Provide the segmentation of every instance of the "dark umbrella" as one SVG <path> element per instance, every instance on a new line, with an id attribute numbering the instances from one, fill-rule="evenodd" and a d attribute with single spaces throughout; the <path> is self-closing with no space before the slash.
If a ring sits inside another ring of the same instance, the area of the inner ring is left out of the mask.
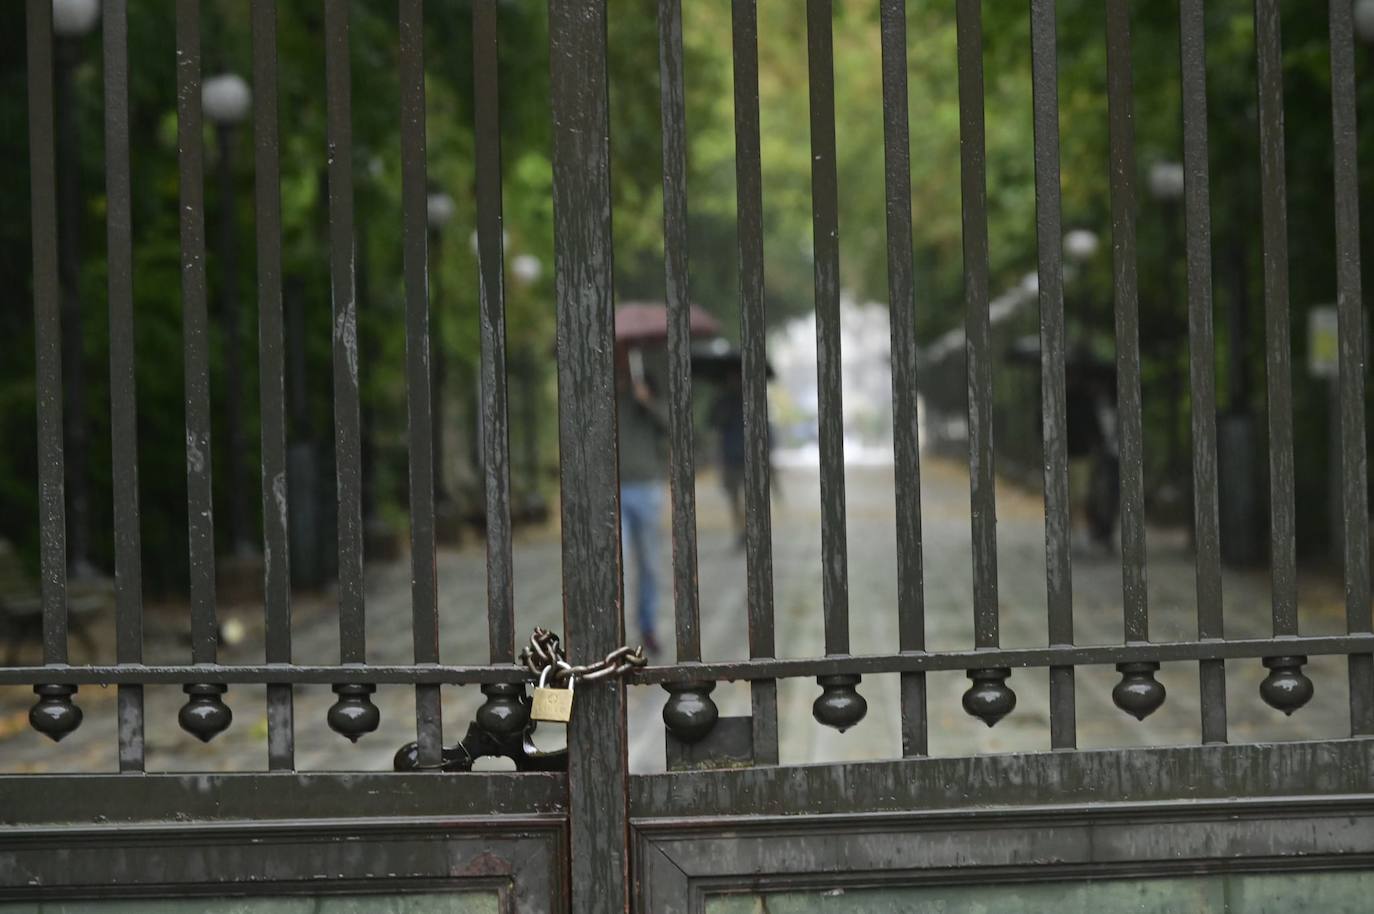
<path id="1" fill-rule="evenodd" d="M 1079 344 L 1069 348 L 1065 356 L 1065 373 L 1071 382 L 1076 379 L 1105 382 L 1114 385 L 1116 380 L 1116 367 L 1114 361 L 1100 356 L 1085 345 Z M 1008 361 L 1028 365 L 1039 366 L 1041 359 L 1041 350 L 1039 336 L 1031 334 L 1014 340 L 1008 350 Z"/>
<path id="2" fill-rule="evenodd" d="M 742 373 L 742 353 L 722 337 L 712 340 L 694 343 L 691 352 L 692 371 L 694 376 L 710 381 L 723 381 L 732 374 Z M 770 380 L 776 376 L 771 365 L 766 363 L 766 375 Z"/>
<path id="3" fill-rule="evenodd" d="M 665 343 L 668 333 L 668 313 L 665 305 L 649 303 L 629 303 L 617 307 L 615 315 L 615 336 L 617 344 L 647 345 Z M 691 305 L 689 313 L 690 335 L 695 336 L 716 336 L 722 328 L 718 321 L 698 305 Z"/>

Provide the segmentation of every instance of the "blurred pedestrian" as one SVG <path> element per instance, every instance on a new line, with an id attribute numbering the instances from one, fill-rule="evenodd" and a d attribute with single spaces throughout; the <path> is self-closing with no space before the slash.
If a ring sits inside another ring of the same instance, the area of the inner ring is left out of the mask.
<path id="1" fill-rule="evenodd" d="M 655 635 L 658 601 L 658 565 L 662 550 L 661 528 L 665 497 L 668 429 L 668 417 L 663 403 L 656 397 L 644 370 L 642 352 L 636 348 L 619 348 L 617 352 L 617 401 L 619 421 L 619 454 L 622 548 L 637 572 L 636 609 L 642 644 L 650 654 L 660 653 L 660 647 Z"/>
<path id="2" fill-rule="evenodd" d="M 721 484 L 727 499 L 738 544 L 742 548 L 745 542 L 745 515 L 743 497 L 744 470 L 746 461 L 742 378 L 740 369 L 736 366 L 725 375 L 719 392 L 711 407 L 709 420 L 718 437 L 718 459 Z"/>
<path id="3" fill-rule="evenodd" d="M 1092 542 L 1103 551 L 1113 552 L 1114 531 L 1119 509 L 1119 461 L 1117 449 L 1117 412 L 1115 378 L 1109 368 L 1094 361 L 1084 345 L 1072 349 L 1066 361 L 1066 417 L 1069 466 L 1070 503 L 1077 506 Z"/>

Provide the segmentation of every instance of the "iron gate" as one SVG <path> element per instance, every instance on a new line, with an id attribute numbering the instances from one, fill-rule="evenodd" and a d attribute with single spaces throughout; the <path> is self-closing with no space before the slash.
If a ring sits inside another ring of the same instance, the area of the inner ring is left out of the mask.
<path id="1" fill-rule="evenodd" d="M 1146 601 L 1129 0 L 1106 0 L 1117 369 L 1121 398 L 1123 645 L 1075 645 L 1071 600 L 1054 0 L 1031 0 L 1041 327 L 1049 645 L 999 647 L 981 12 L 978 0 L 957 0 L 976 648 L 926 651 L 920 515 L 905 3 L 881 0 L 888 264 L 891 292 L 900 644 L 885 654 L 850 654 L 840 344 L 832 0 L 807 0 L 823 527 L 825 657 L 775 656 L 764 299 L 756 0 L 732 0 L 746 484 L 749 660 L 713 661 L 700 655 L 686 266 L 685 114 L 680 0 L 659 0 L 677 662 L 585 684 L 578 691 L 566 756 L 531 756 L 520 741 L 529 671 L 516 663 L 502 267 L 496 0 L 474 0 L 478 210 L 490 663 L 446 665 L 438 653 L 428 302 L 426 280 L 423 0 L 401 0 L 399 14 L 414 664 L 366 665 L 347 3 L 325 4 L 338 514 L 339 663 L 317 667 L 292 663 L 286 524 L 275 4 L 254 0 L 252 7 L 268 652 L 263 665 L 217 663 L 200 116 L 199 2 L 177 0 L 178 97 L 193 653 L 189 665 L 143 664 L 134 379 L 126 0 L 103 5 L 118 657 L 114 665 L 69 665 L 68 654 L 51 9 L 45 0 L 26 0 L 42 536 L 43 665 L 0 668 L 0 683 L 31 685 L 39 697 L 33 725 L 57 739 L 80 725 L 79 690 L 94 684 L 118 686 L 119 774 L 0 777 L 0 898 L 495 891 L 504 911 L 704 911 L 708 898 L 784 887 L 809 889 L 1368 866 L 1374 849 L 1374 633 L 1371 632 L 1351 3 L 1331 0 L 1331 31 L 1347 634 L 1304 636 L 1297 627 L 1284 164 L 1278 0 L 1255 0 L 1264 212 L 1274 602 L 1272 638 L 1228 639 L 1221 627 L 1203 0 L 1180 0 L 1198 637 L 1183 641 L 1149 641 Z M 584 665 L 622 642 L 605 0 L 555 0 L 550 4 L 565 632 L 571 663 Z M 143 686 L 180 685 L 187 691 L 183 726 L 207 740 L 229 723 L 226 691 L 245 684 L 267 685 L 269 770 L 258 774 L 144 774 Z M 899 673 L 902 759 L 848 765 L 779 766 L 776 684 L 781 678 L 816 677 L 818 722 L 843 730 L 864 715 L 863 675 Z M 1161 663 L 1198 664 L 1201 682 L 1202 746 L 1078 751 L 1075 731 L 1075 668 L 1114 664 L 1122 677 L 1116 704 L 1142 719 L 1161 705 Z M 295 772 L 293 687 L 329 684 L 338 696 L 329 725 L 357 739 L 375 725 L 377 687 L 416 690 L 416 746 L 397 760 L 405 771 L 346 775 Z M 958 758 L 927 757 L 926 673 L 966 671 L 965 710 L 992 725 L 1014 706 L 1012 671 L 1048 670 L 1052 752 Z M 1225 663 L 1269 669 L 1262 694 L 1274 707 L 1292 713 L 1311 695 L 1307 657 L 1348 658 L 1351 739 L 1276 744 L 1229 744 Z M 626 733 L 626 684 L 667 690 L 668 773 L 630 777 Z M 487 700 L 461 749 L 444 749 L 439 689 L 480 687 Z M 718 681 L 748 680 L 751 715 L 717 720 L 710 693 Z M 525 771 L 469 772 L 471 754 L 507 754 Z"/>

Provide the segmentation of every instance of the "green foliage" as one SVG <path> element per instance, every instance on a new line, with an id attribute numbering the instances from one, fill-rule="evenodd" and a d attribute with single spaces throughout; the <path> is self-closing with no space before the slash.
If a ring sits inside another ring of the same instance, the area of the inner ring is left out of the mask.
<path id="1" fill-rule="evenodd" d="M 176 588 L 185 576 L 181 268 L 172 21 L 167 5 L 135 0 L 129 5 L 141 498 L 151 586 Z M 405 488 L 405 416 L 397 45 L 394 4 L 351 3 L 354 155 L 364 394 L 377 452 L 374 486 L 388 513 L 400 514 Z M 322 8 L 319 2 L 292 0 L 279 5 L 282 239 L 285 300 L 304 331 L 306 398 L 292 405 L 289 437 L 332 447 L 330 308 Z M 511 364 L 531 374 L 536 430 L 546 456 L 553 446 L 553 276 L 547 11 L 544 2 L 500 3 L 502 148 L 507 255 L 532 254 L 544 267 L 537 281 L 506 283 Z M 1170 394 L 1169 379 L 1187 367 L 1180 213 L 1149 198 L 1145 177 L 1153 161 L 1180 159 L 1177 2 L 1133 4 L 1138 253 L 1148 440 L 1156 450 L 1176 426 L 1187 442 L 1186 386 Z M 1250 0 L 1217 0 L 1207 8 L 1215 298 L 1219 309 L 1242 304 L 1250 343 L 1238 354 L 1219 333 L 1220 366 L 1241 358 L 1248 383 L 1229 407 L 1263 408 L 1263 323 L 1252 6 Z M 22 15 L 14 9 L 0 47 L 0 279 L 9 301 L 0 311 L 0 533 L 35 556 L 34 374 L 26 84 Z M 958 86 L 953 3 L 907 3 L 910 140 L 918 321 L 922 342 L 962 322 L 963 313 Z M 471 406 L 478 357 L 470 0 L 433 0 L 427 15 L 428 164 L 430 183 L 453 194 L 459 211 L 430 249 L 437 341 L 449 356 L 450 395 Z M 811 171 L 804 2 L 761 0 L 758 10 L 767 306 L 774 322 L 812 308 Z M 691 293 L 737 334 L 738 283 L 730 0 L 683 2 L 687 98 Z M 656 2 L 608 0 L 611 137 L 617 294 L 625 298 L 663 298 L 661 147 Z M 1068 286 L 1071 333 L 1112 345 L 1104 15 L 1101 0 L 1060 0 L 1058 71 L 1064 227 L 1092 228 L 1104 241 L 1101 251 Z M 836 2 L 834 32 L 842 284 L 860 300 L 888 297 L 878 0 Z M 1287 2 L 1283 21 L 1294 347 L 1301 354 L 1307 307 L 1334 299 L 1329 61 L 1324 16 Z M 990 267 L 994 292 L 1034 269 L 1036 242 L 1028 10 L 1025 3 L 984 3 Z M 93 519 L 102 564 L 110 554 L 108 355 L 105 297 L 102 80 L 99 33 L 80 39 L 72 78 L 81 200 L 83 354 Z M 255 221 L 251 130 L 232 137 L 245 381 L 247 502 L 258 502 Z M 1320 529 L 1324 465 L 1325 388 L 1305 378 L 1296 358 L 1300 493 L 1305 537 Z M 209 0 L 203 11 L 204 70 L 251 72 L 248 24 L 239 0 Z M 212 320 L 221 313 L 220 207 L 213 136 L 206 127 L 206 219 Z M 217 470 L 224 465 L 224 354 L 217 319 L 211 341 Z M 1367 126 L 1374 81 L 1361 78 L 1359 89 Z M 223 472 L 215 472 L 217 504 L 230 497 Z M 1370 72 L 1369 52 L 1359 49 L 1360 76 Z"/>

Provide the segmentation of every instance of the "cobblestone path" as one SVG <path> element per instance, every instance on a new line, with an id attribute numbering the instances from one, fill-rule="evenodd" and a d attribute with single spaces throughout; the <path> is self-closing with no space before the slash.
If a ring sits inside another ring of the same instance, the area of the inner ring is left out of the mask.
<path id="1" fill-rule="evenodd" d="M 967 473 L 958 463 L 929 459 L 923 468 L 922 493 L 927 641 L 932 650 L 972 647 L 972 596 Z M 891 651 L 897 638 L 892 467 L 851 467 L 847 473 L 851 641 L 855 653 Z M 782 657 L 823 654 L 818 481 L 815 469 L 785 468 L 773 512 L 777 646 Z M 238 687 L 227 696 L 236 718 L 230 730 L 205 746 L 179 730 L 174 719 L 184 697 L 176 686 L 147 688 L 148 770 L 263 770 L 267 761 L 263 688 Z M 809 709 L 819 689 L 811 679 L 779 684 L 780 760 L 792 764 L 898 756 L 897 676 L 868 676 L 859 688 L 870 704 L 867 718 L 842 736 L 813 722 Z M 999 583 L 1002 643 L 1008 647 L 1046 644 L 1043 511 L 1039 497 L 1005 484 L 998 492 Z M 1191 743 L 1200 740 L 1196 664 L 1166 664 L 1159 676 L 1170 692 L 1165 707 L 1141 724 L 1117 710 L 1109 697 L 1118 675 L 1112 668 L 1080 668 L 1077 675 L 1079 744 L 1086 747 Z M 929 675 L 930 746 L 933 755 L 1048 749 L 1047 672 L 1014 671 L 1018 708 L 993 729 L 964 714 L 958 701 L 968 682 L 959 672 Z M 25 688 L 0 688 L 0 771 L 115 770 L 114 689 L 83 688 L 78 697 L 87 721 L 58 746 L 29 729 L 25 715 L 33 697 Z M 745 568 L 716 486 L 705 476 L 698 484 L 703 655 L 709 659 L 746 656 Z M 1344 664 L 1315 657 L 1307 669 L 1318 687 L 1312 703 L 1290 719 L 1262 704 L 1256 690 L 1264 673 L 1257 659 L 1227 664 L 1231 739 L 1238 741 L 1344 736 L 1349 732 Z M 303 687 L 296 691 L 298 768 L 314 770 L 388 769 L 396 747 L 413 738 L 413 693 L 404 687 L 382 687 L 375 698 L 384 719 L 380 730 L 352 746 L 326 728 L 323 715 L 334 699 L 327 687 Z M 484 549 L 477 543 L 440 554 L 443 659 L 455 663 L 486 662 Z M 1183 534 L 1150 530 L 1148 569 L 1152 640 L 1190 638 L 1196 635 L 1193 558 Z M 1118 557 L 1078 549 L 1073 558 L 1075 637 L 1080 644 L 1121 642 L 1122 626 L 1120 566 Z M 560 549 L 555 529 L 522 532 L 516 550 L 517 633 L 539 624 L 561 629 Z M 407 662 L 411 649 L 409 570 L 404 561 L 370 567 L 368 583 L 368 661 Z M 1228 571 L 1223 582 L 1227 637 L 1268 636 L 1270 605 L 1267 571 Z M 296 598 L 294 656 L 302 664 L 337 661 L 337 627 L 327 595 Z M 631 766 L 635 772 L 663 767 L 661 709 L 666 693 L 656 687 L 636 687 L 630 697 Z M 1339 633 L 1344 615 L 1339 584 L 1310 574 L 1299 581 L 1304 634 Z M 175 632 L 185 627 L 184 609 L 152 606 L 149 613 L 148 661 L 183 661 L 189 653 Z M 461 735 L 482 697 L 474 687 L 445 689 L 445 727 L 449 742 Z M 249 637 L 223 654 L 225 662 L 261 662 L 261 623 L 252 607 L 230 607 L 224 614 L 244 620 Z M 723 683 L 714 694 L 724 714 L 748 713 L 747 685 Z M 112 632 L 97 632 L 101 663 L 113 660 Z M 671 612 L 659 622 L 660 640 L 671 650 Z M 537 741 L 557 745 L 555 727 Z"/>

